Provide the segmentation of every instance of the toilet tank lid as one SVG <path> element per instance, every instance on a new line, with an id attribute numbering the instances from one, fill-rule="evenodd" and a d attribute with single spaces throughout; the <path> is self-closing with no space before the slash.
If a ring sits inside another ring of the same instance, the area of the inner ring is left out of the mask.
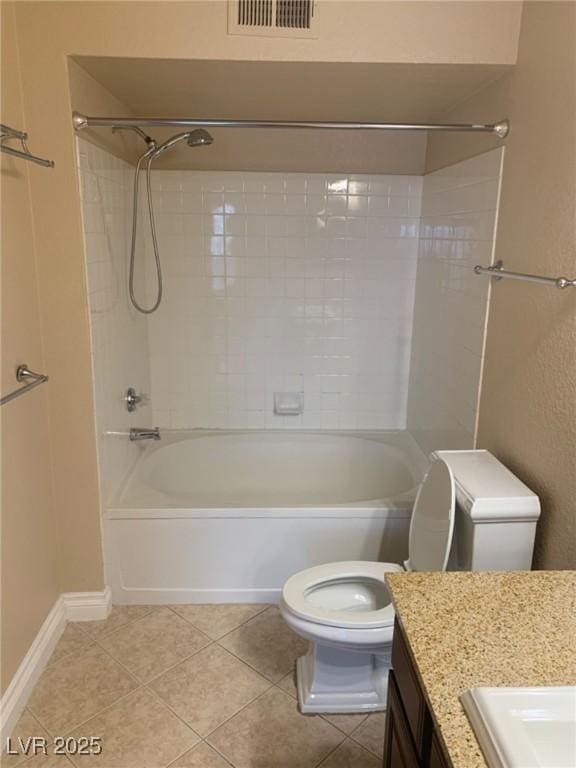
<path id="1" fill-rule="evenodd" d="M 456 487 L 456 499 L 459 506 L 476 522 L 509 522 L 534 521 L 538 519 L 540 514 L 540 498 L 532 491 L 501 462 L 487 450 L 470 450 L 442 451 L 431 453 L 431 458 L 442 458 L 452 470 Z"/>

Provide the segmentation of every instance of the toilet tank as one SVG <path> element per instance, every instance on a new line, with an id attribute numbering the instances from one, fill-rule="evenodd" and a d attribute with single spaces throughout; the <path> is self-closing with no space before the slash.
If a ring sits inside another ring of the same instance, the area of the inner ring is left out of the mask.
<path id="1" fill-rule="evenodd" d="M 465 450 L 461 451 L 437 451 L 431 456 L 442 458 L 451 468 L 455 482 L 456 514 L 452 547 L 447 570 L 527 570 L 531 568 L 536 527 L 540 512 L 539 497 L 534 493 L 492 454 L 485 450 Z"/>

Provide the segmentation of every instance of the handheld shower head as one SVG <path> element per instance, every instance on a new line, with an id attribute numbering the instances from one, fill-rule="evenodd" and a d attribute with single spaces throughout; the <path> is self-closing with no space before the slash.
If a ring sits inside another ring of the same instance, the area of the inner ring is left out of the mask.
<path id="1" fill-rule="evenodd" d="M 138 128 L 132 127 L 146 142 L 149 148 L 138 160 L 135 170 L 134 177 L 133 212 L 129 278 L 129 293 L 132 304 L 138 311 L 144 314 L 153 314 L 161 303 L 163 294 L 163 284 L 161 260 L 157 240 L 151 180 L 152 163 L 158 156 L 182 141 L 187 140 L 187 145 L 191 147 L 211 145 L 214 139 L 206 130 L 202 129 L 176 134 L 159 145 Z M 138 206 L 138 188 L 140 169 L 145 162 L 148 207 L 151 236 L 156 267 L 157 285 L 157 294 L 153 305 L 147 308 L 141 305 L 136 298 L 134 285 Z M 112 130 L 120 130 L 120 126 L 116 127 Z"/>
<path id="2" fill-rule="evenodd" d="M 214 140 L 211 134 L 207 131 L 203 129 L 197 129 L 189 133 L 187 142 L 188 146 L 192 147 L 201 146 L 208 146 L 212 144 Z"/>
<path id="3" fill-rule="evenodd" d="M 213 143 L 213 138 L 208 132 L 203 129 L 198 129 L 191 132 L 186 132 L 178 134 L 170 138 L 156 148 L 153 156 L 156 157 L 186 139 L 188 146 L 192 147 L 209 145 Z"/>

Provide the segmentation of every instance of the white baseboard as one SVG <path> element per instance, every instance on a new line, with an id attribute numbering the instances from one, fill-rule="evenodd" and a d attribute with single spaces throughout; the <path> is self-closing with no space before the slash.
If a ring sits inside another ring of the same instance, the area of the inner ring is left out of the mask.
<path id="1" fill-rule="evenodd" d="M 66 618 L 64 605 L 60 596 L 45 620 L 11 682 L 0 701 L 1 745 L 3 749 L 19 718 L 26 705 L 33 688 L 44 669 L 66 625 Z"/>
<path id="2" fill-rule="evenodd" d="M 110 588 L 106 587 L 102 592 L 70 592 L 62 594 L 62 599 L 65 611 L 66 619 L 70 621 L 90 621 L 106 619 L 110 612 L 112 605 L 112 597 Z"/>
<path id="3" fill-rule="evenodd" d="M 0 700 L 0 752 L 4 749 L 5 745 L 26 705 L 33 689 L 43 671 L 65 628 L 67 621 L 87 621 L 105 619 L 111 610 L 111 590 L 107 588 L 100 592 L 64 593 L 58 598 L 41 627 L 4 694 Z"/>

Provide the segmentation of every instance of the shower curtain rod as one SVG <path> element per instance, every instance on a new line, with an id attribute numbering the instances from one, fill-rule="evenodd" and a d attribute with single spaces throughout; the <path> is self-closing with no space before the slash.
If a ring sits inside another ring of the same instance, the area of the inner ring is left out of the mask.
<path id="1" fill-rule="evenodd" d="M 73 111 L 73 126 L 77 131 L 89 127 L 110 127 L 114 126 L 137 127 L 169 127 L 192 128 L 201 127 L 285 129 L 330 129 L 353 130 L 389 130 L 442 131 L 492 133 L 502 139 L 506 137 L 510 128 L 508 120 L 504 119 L 494 124 L 449 124 L 427 123 L 392 123 L 346 122 L 298 121 L 218 119 L 191 118 L 121 117 L 116 118 L 87 116 Z"/>

